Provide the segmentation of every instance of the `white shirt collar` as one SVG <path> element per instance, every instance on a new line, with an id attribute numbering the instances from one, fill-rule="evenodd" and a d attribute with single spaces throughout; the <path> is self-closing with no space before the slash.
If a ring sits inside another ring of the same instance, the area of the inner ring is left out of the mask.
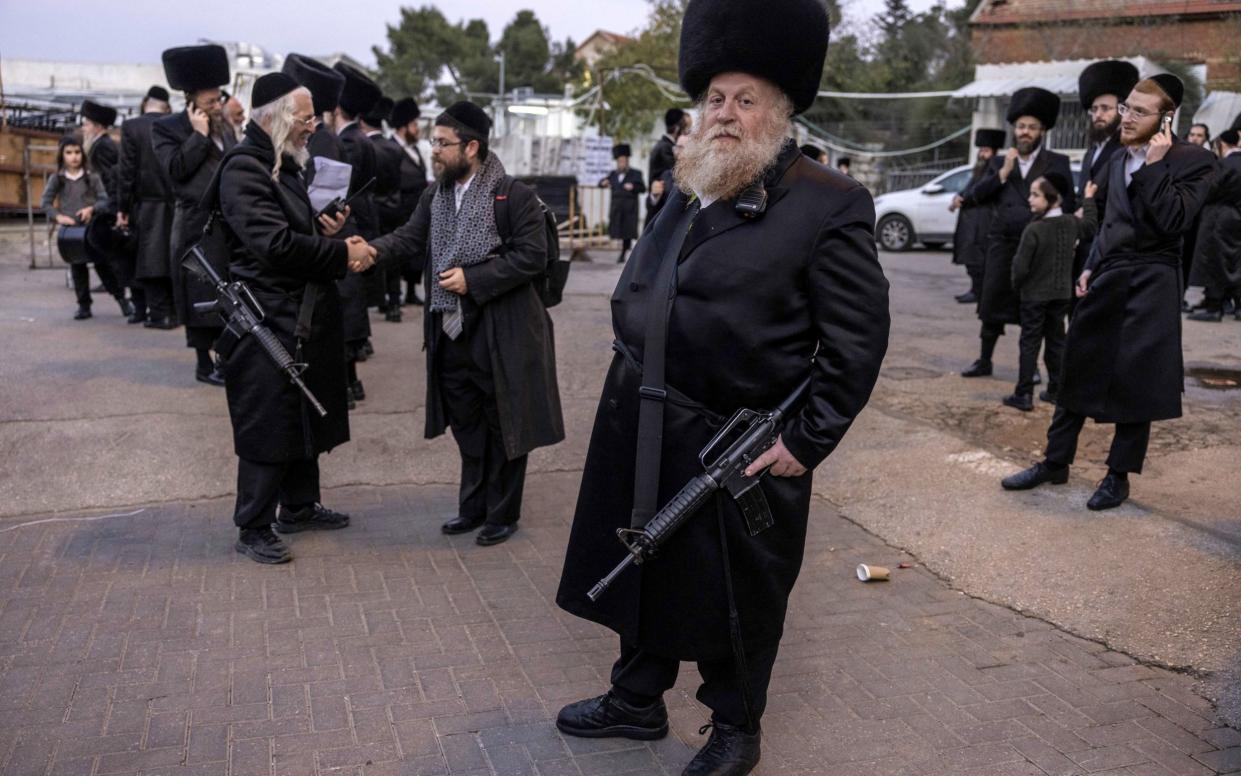
<path id="1" fill-rule="evenodd" d="M 1062 209 L 1059 205 L 1050 209 L 1042 216 L 1046 219 L 1054 218 L 1063 215 Z"/>
<path id="2" fill-rule="evenodd" d="M 62 174 L 69 180 L 73 180 L 75 181 L 81 179 L 85 174 L 85 168 L 79 168 L 76 172 L 72 172 L 66 171 Z"/>
<path id="3" fill-rule="evenodd" d="M 1225 153 L 1225 158 L 1236 154 L 1241 153 L 1241 147 L 1231 149 L 1226 155 Z"/>
<path id="4" fill-rule="evenodd" d="M 467 179 L 463 181 L 458 181 L 454 186 L 455 207 L 459 211 L 464 196 L 477 173 L 475 173 Z"/>
<path id="5" fill-rule="evenodd" d="M 337 131 L 338 135 L 343 133 L 344 131 L 353 126 L 357 125 L 357 120 L 355 120 L 348 122 Z"/>
<path id="6" fill-rule="evenodd" d="M 1023 178 L 1027 177 L 1030 169 L 1037 158 L 1041 150 L 1041 145 L 1032 151 L 1027 158 L 1023 160 L 1019 155 L 1018 158 L 1018 163 Z"/>
<path id="7" fill-rule="evenodd" d="M 718 200 L 718 197 L 707 197 L 696 191 L 695 190 L 695 195 L 699 202 L 700 212 L 705 209 Z"/>

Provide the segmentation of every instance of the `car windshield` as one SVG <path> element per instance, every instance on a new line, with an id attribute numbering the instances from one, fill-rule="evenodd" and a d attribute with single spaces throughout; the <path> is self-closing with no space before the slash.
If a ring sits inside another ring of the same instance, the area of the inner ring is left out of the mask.
<path id="1" fill-rule="evenodd" d="M 971 170 L 967 168 L 956 172 L 935 182 L 946 192 L 958 193 L 964 189 L 968 182 Z"/>

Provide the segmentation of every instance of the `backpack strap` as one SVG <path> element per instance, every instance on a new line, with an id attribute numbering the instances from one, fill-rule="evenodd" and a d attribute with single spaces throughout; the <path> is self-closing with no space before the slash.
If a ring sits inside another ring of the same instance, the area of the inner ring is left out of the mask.
<path id="1" fill-rule="evenodd" d="M 506 173 L 496 191 L 494 199 L 494 211 L 497 230 L 503 244 L 507 245 L 512 236 L 512 230 L 510 196 L 515 179 Z"/>

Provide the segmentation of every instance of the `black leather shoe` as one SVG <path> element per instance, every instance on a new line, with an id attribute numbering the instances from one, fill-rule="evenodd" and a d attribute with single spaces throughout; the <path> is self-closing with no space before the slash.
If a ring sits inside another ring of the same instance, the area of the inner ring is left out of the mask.
<path id="1" fill-rule="evenodd" d="M 518 526 L 515 524 L 511 525 L 485 525 L 476 537 L 476 543 L 482 546 L 490 546 L 498 544 L 505 541 L 517 532 Z"/>
<path id="2" fill-rule="evenodd" d="M 1129 483 L 1127 478 L 1122 478 L 1109 473 L 1099 484 L 1087 504 L 1088 510 L 1099 511 L 1118 507 L 1126 501 L 1129 495 Z"/>
<path id="3" fill-rule="evenodd" d="M 351 524 L 349 515 L 328 509 L 317 503 L 299 510 L 290 510 L 282 506 L 275 521 L 272 525 L 273 530 L 281 534 L 288 534 L 311 530 L 332 530 L 341 529 Z"/>
<path id="4" fill-rule="evenodd" d="M 398 323 L 402 322 L 402 315 L 400 305 L 390 305 L 385 313 L 385 321 L 389 322 Z"/>
<path id="5" fill-rule="evenodd" d="M 1002 398 L 1002 403 L 1006 406 L 1014 408 L 1024 412 L 1029 412 L 1033 410 L 1033 402 L 1030 394 L 1019 394 L 1015 393 Z"/>
<path id="6" fill-rule="evenodd" d="M 135 314 L 135 309 L 131 301 L 121 296 L 117 301 L 121 312 L 124 317 L 129 318 Z"/>
<path id="7" fill-rule="evenodd" d="M 742 728 L 718 722 L 714 722 L 700 730 L 704 733 L 707 727 L 713 728 L 709 740 L 682 772 L 682 776 L 743 776 L 750 773 L 757 765 L 761 756 L 761 731 L 747 733 Z"/>
<path id="8" fill-rule="evenodd" d="M 366 339 L 361 347 L 362 353 L 367 357 L 373 356 L 375 352 L 373 345 L 370 339 Z"/>
<path id="9" fill-rule="evenodd" d="M 1044 390 L 1039 393 L 1039 400 L 1043 402 L 1055 404 L 1057 400 L 1058 393 L 1048 390 Z"/>
<path id="10" fill-rule="evenodd" d="M 236 551 L 249 557 L 256 562 L 266 564 L 278 564 L 290 561 L 292 556 L 288 547 L 279 537 L 275 535 L 269 526 L 256 529 L 242 529 L 235 544 Z"/>
<path id="11" fill-rule="evenodd" d="M 136 311 L 128 317 L 127 322 L 129 324 L 136 324 L 143 323 L 148 320 L 148 315 L 146 311 Z"/>
<path id="12" fill-rule="evenodd" d="M 978 359 L 967 369 L 960 374 L 964 377 L 969 378 L 988 376 L 992 375 L 993 370 L 992 363 L 988 360 Z"/>
<path id="13" fill-rule="evenodd" d="M 362 382 L 359 380 L 353 382 L 349 387 L 352 398 L 356 401 L 364 401 L 366 397 L 365 391 Z"/>
<path id="14" fill-rule="evenodd" d="M 966 293 L 958 295 L 954 297 L 957 302 L 963 304 L 971 304 L 977 302 L 977 296 L 972 292 L 966 292 Z"/>
<path id="15" fill-rule="evenodd" d="M 225 383 L 224 377 L 217 367 L 208 372 L 195 369 L 195 376 L 196 380 L 203 383 L 219 387 L 223 387 Z"/>
<path id="16" fill-rule="evenodd" d="M 83 320 L 90 319 L 92 316 L 91 308 L 88 306 L 79 306 L 74 315 L 74 320 Z"/>
<path id="17" fill-rule="evenodd" d="M 441 526 L 442 532 L 449 535 L 453 535 L 471 532 L 484 524 L 485 517 L 473 519 L 458 516 L 448 521 Z"/>
<path id="18" fill-rule="evenodd" d="M 1069 466 L 1058 469 L 1053 469 L 1044 462 L 1039 462 L 1029 468 L 1003 479 L 1001 485 L 1006 490 L 1028 490 L 1045 483 L 1056 485 L 1067 483 L 1069 475 Z"/>
<path id="19" fill-rule="evenodd" d="M 629 704 L 609 691 L 604 695 L 571 703 L 560 710 L 556 723 L 557 729 L 568 735 L 587 738 L 621 737 L 636 740 L 656 740 L 666 736 L 669 730 L 667 711 L 662 698 L 647 706 L 637 706 Z"/>
<path id="20" fill-rule="evenodd" d="M 1187 320 L 1205 322 L 1222 322 L 1223 314 L 1223 310 L 1204 310 L 1187 315 Z"/>
<path id="21" fill-rule="evenodd" d="M 164 330 L 170 330 L 177 327 L 177 323 L 170 317 L 165 317 L 161 318 L 152 318 L 144 322 L 143 325 L 146 328 Z"/>

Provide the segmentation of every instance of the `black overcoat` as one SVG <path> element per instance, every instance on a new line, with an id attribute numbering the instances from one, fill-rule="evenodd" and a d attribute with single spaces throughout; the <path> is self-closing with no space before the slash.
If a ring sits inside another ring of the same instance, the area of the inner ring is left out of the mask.
<path id="1" fill-rule="evenodd" d="M 500 254 L 464 269 L 468 293 L 460 300 L 466 328 L 479 327 L 487 339 L 504 446 L 508 459 L 516 459 L 536 448 L 561 442 L 565 435 L 556 373 L 553 324 L 534 286 L 546 270 L 547 247 L 543 213 L 533 190 L 516 180 L 508 196 L 513 233 Z M 430 304 L 434 262 L 429 257 L 431 209 L 436 194 L 453 197 L 452 184 L 427 187 L 411 219 L 397 230 L 373 242 L 384 266 L 399 267 L 410 261 L 423 266 L 424 297 Z M 438 362 L 439 318 L 428 310 L 423 317 L 427 375 L 425 437 L 434 439 L 448 428 L 447 410 L 441 391 Z"/>
<path id="2" fill-rule="evenodd" d="M 117 197 L 117 177 L 119 158 L 119 154 L 117 146 L 108 132 L 104 132 L 92 144 L 86 159 L 88 168 L 100 176 L 108 195 L 108 203 L 105 208 L 104 212 L 109 213 L 117 212 L 115 204 Z"/>
<path id="3" fill-rule="evenodd" d="M 1026 177 L 1017 163 L 1004 183 L 999 176 L 1005 157 L 1001 153 L 993 158 L 986 173 L 964 198 L 969 205 L 988 205 L 993 209 L 988 231 L 981 298 L 978 307 L 979 319 L 994 324 L 1019 323 L 1019 298 L 1011 283 L 1011 265 L 1020 241 L 1021 233 L 1032 217 L 1028 202 L 1030 183 L 1047 172 L 1059 172 L 1066 181 L 1073 181 L 1068 156 L 1041 147 Z M 1069 192 L 1062 206 L 1063 212 L 1074 212 L 1076 208 L 1076 194 Z"/>
<path id="4" fill-rule="evenodd" d="M 368 292 L 375 271 L 371 270 L 364 274 L 350 273 L 338 284 L 344 310 L 345 341 L 353 343 L 368 339 L 371 332 L 368 310 Z M 338 135 L 340 149 L 343 155 L 340 160 L 352 165 L 349 190 L 351 197 L 376 175 L 376 159 L 373 143 L 356 122 L 345 127 Z M 353 197 L 350 207 L 352 227 L 350 233 L 359 234 L 369 241 L 380 235 L 380 227 L 373 196 L 377 179 L 368 190 Z"/>
<path id="5" fill-rule="evenodd" d="M 1190 280 L 1191 285 L 1202 286 L 1220 298 L 1241 294 L 1241 153 L 1235 152 L 1219 161 L 1200 219 Z"/>
<path id="6" fill-rule="evenodd" d="M 1107 198 L 1107 219 L 1096 236 L 1087 268 L 1092 271 L 1086 296 L 1080 299 L 1068 330 L 1058 405 L 1101 422 L 1132 423 L 1180 417 L 1183 380 L 1180 307 L 1182 298 L 1180 267 L 1183 234 L 1189 229 L 1204 203 L 1213 173 L 1214 157 L 1202 148 L 1177 140 L 1162 161 L 1144 166 L 1134 173 L 1131 184 L 1125 187 L 1126 152 L 1113 155 L 1095 199 Z"/>
<path id="7" fill-rule="evenodd" d="M 221 139 L 223 151 L 209 138 L 194 130 L 187 113 L 182 111 L 158 119 L 151 128 L 152 147 L 176 199 L 171 229 L 169 258 L 176 306 L 182 325 L 198 327 L 219 327 L 219 319 L 214 313 L 198 313 L 193 308 L 194 303 L 214 301 L 214 293 L 210 288 L 182 270 L 179 262 L 188 248 L 200 240 L 210 212 L 201 201 L 225 152 L 236 144 L 233 132 L 225 131 Z M 228 254 L 220 230 L 214 230 L 209 238 L 218 246 L 206 252 L 209 257 L 220 262 L 215 269 L 223 275 L 228 269 L 222 258 Z"/>
<path id="8" fill-rule="evenodd" d="M 401 153 L 400 166 L 400 216 L 397 224 L 404 224 L 413 214 L 423 194 L 428 188 L 425 161 L 415 144 L 408 149 L 397 144 Z M 422 257 L 411 259 L 403 266 L 420 275 L 423 271 Z"/>
<path id="9" fill-rule="evenodd" d="M 992 208 L 988 205 L 975 204 L 971 190 L 984 176 L 988 168 L 983 164 L 971 177 L 970 181 L 961 194 L 963 203 L 959 209 L 953 240 L 953 263 L 973 268 L 980 268 L 984 265 L 986 240 L 990 224 Z"/>
<path id="10" fill-rule="evenodd" d="M 140 279 L 169 278 L 171 274 L 169 255 L 174 206 L 170 185 L 155 155 L 151 141 L 153 124 L 165 114 L 152 112 L 126 120 L 121 127 L 121 149 L 117 180 L 117 211 L 128 213 L 131 227 L 137 234 L 137 249 L 135 276 Z"/>
<path id="11" fill-rule="evenodd" d="M 830 455 L 868 400 L 888 344 L 888 284 L 875 254 L 873 201 L 866 189 L 849 177 L 807 159 L 790 142 L 766 178 L 769 205 L 761 219 L 745 220 L 730 201 L 717 201 L 699 213 L 682 248 L 667 336 L 666 383 L 687 400 L 666 402 L 658 503 L 665 504 L 700 468 L 697 457 L 722 420 L 740 408 L 773 408 L 808 375 L 813 379 L 808 397 L 781 432 L 789 451 L 810 470 Z M 637 244 L 611 299 L 614 334 L 620 347 L 607 374 L 597 411 L 557 598 L 563 609 L 617 631 L 625 643 L 680 660 L 717 659 L 731 656 L 719 522 L 722 517 L 746 649 L 780 640 L 788 598 L 801 567 L 813 477 L 765 478 L 760 482 L 776 524 L 752 539 L 733 500 L 719 495 L 677 533 L 653 561 L 627 571 L 596 604 L 587 600 L 586 591 L 626 555 L 615 530 L 629 527 L 633 497 L 641 360 L 656 271 L 689 200 L 677 189 Z"/>
<path id="12" fill-rule="evenodd" d="M 611 197 L 609 215 L 609 237 L 613 239 L 637 239 L 639 227 L 638 209 L 640 196 L 646 189 L 641 172 L 631 168 L 624 172 L 613 170 L 602 183 L 610 189 Z"/>
<path id="13" fill-rule="evenodd" d="M 665 134 L 655 143 L 650 154 L 648 169 L 648 179 L 653 181 L 659 179 L 664 172 L 674 168 L 676 159 L 675 154 L 675 141 Z"/>
<path id="14" fill-rule="evenodd" d="M 1099 180 L 1107 168 L 1107 164 L 1113 155 L 1124 149 L 1116 136 L 1106 142 L 1097 152 L 1094 146 L 1088 148 L 1082 161 L 1077 180 L 1077 201 L 1079 205 L 1084 201 L 1086 183 L 1093 182 L 1099 186 Z M 1093 234 L 1090 239 L 1080 239 L 1074 253 L 1073 278 L 1075 282 L 1083 269 L 1090 254 L 1093 238 Z M 1096 206 L 1098 210 L 1098 223 L 1103 224 L 1106 217 L 1106 203 L 1096 198 Z"/>
<path id="15" fill-rule="evenodd" d="M 375 151 L 376 167 L 376 183 L 374 187 L 374 203 L 376 208 L 380 234 L 388 233 L 407 221 L 407 214 L 402 214 L 401 201 L 401 165 L 405 152 L 395 140 L 383 137 L 381 133 L 369 137 Z"/>
<path id="16" fill-rule="evenodd" d="M 273 463 L 307 459 L 349 441 L 349 432 L 341 309 L 334 282 L 347 272 L 347 248 L 343 240 L 318 236 L 307 192 L 295 163 L 286 157 L 276 182 L 271 177 L 274 155 L 270 140 L 260 127 L 250 125 L 242 145 L 228 155 L 219 180 L 219 205 L 224 217 L 223 231 L 231 251 L 230 269 L 233 278 L 245 281 L 266 312 L 265 323 L 298 361 L 308 364 L 302 378 L 328 412 L 321 419 L 294 386 L 275 367 L 252 335 L 235 342 L 227 332 L 220 343 L 236 455 L 250 461 Z M 308 335 L 299 342 L 295 333 L 300 309 L 307 293 L 315 298 Z"/>

